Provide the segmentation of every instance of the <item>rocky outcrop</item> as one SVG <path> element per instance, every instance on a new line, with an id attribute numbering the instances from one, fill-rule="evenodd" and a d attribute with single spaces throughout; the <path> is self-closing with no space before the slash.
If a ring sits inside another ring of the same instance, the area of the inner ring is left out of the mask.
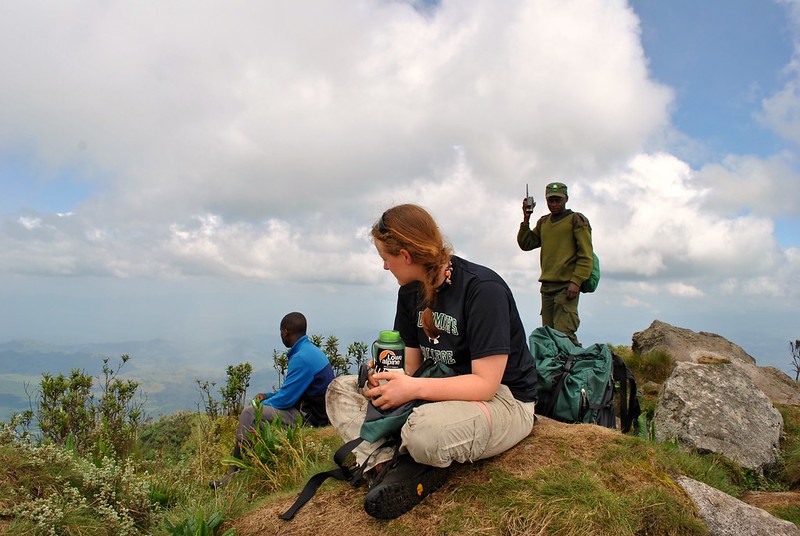
<path id="1" fill-rule="evenodd" d="M 664 351 L 673 357 L 677 362 L 706 363 L 729 363 L 740 369 L 744 375 L 750 377 L 758 387 L 775 404 L 800 405 L 800 387 L 783 372 L 773 367 L 761 367 L 756 365 L 756 360 L 739 346 L 716 334 L 705 332 L 695 332 L 689 329 L 676 327 L 656 319 L 646 330 L 634 333 L 632 340 L 632 350 L 636 353 L 643 354 L 656 350 Z"/>
<path id="2" fill-rule="evenodd" d="M 699 362 L 704 358 L 719 359 L 746 364 L 755 364 L 755 359 L 746 352 L 739 346 L 716 334 L 705 332 L 695 332 L 689 329 L 676 327 L 655 319 L 646 330 L 634 333 L 632 340 L 632 349 L 634 353 L 644 354 L 654 350 L 659 350 L 667 352 L 678 362 Z"/>
<path id="3" fill-rule="evenodd" d="M 759 390 L 755 383 L 738 368 L 729 364 L 709 365 L 679 362 L 672 374 L 664 384 L 658 398 L 654 418 L 656 440 L 661 441 L 676 441 L 681 446 L 703 452 L 713 452 L 721 454 L 743 466 L 762 473 L 776 464 L 784 421 L 767 396 Z"/>
<path id="4" fill-rule="evenodd" d="M 696 506 L 700 516 L 706 524 L 709 536 L 740 536 L 744 535 L 755 536 L 761 535 L 768 536 L 791 536 L 800 535 L 800 530 L 795 524 L 775 517 L 763 510 L 747 504 L 729 495 L 703 483 L 686 477 L 678 477 L 677 482 L 684 490 Z"/>

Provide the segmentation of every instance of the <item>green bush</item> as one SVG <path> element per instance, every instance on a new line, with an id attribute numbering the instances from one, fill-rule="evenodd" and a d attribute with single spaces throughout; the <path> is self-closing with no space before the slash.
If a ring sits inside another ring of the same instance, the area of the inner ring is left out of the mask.
<path id="1" fill-rule="evenodd" d="M 284 425 L 278 417 L 274 422 L 261 421 L 261 412 L 256 411 L 255 432 L 250 435 L 249 441 L 242 446 L 242 459 L 231 456 L 225 457 L 221 463 L 249 472 L 259 483 L 270 491 L 274 491 L 295 485 L 308 475 L 310 465 L 317 461 L 319 454 L 316 449 L 306 449 L 305 432 L 310 429 L 304 428 L 300 419 L 293 425 Z"/>
<path id="2" fill-rule="evenodd" d="M 177 524 L 173 524 L 167 521 L 164 526 L 169 534 L 175 536 L 216 536 L 219 532 L 220 526 L 223 521 L 222 515 L 218 512 L 213 513 L 207 520 L 204 511 L 198 511 L 193 518 L 188 518 Z M 235 532 L 233 528 L 223 532 L 221 536 L 232 536 Z"/>

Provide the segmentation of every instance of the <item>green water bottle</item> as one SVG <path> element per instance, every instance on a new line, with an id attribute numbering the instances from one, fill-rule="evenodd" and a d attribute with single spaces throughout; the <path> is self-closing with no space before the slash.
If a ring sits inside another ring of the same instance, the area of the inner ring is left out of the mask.
<path id="1" fill-rule="evenodd" d="M 378 340 L 373 342 L 372 347 L 373 366 L 376 372 L 395 370 L 405 371 L 405 345 L 398 331 L 386 330 L 380 332 Z"/>

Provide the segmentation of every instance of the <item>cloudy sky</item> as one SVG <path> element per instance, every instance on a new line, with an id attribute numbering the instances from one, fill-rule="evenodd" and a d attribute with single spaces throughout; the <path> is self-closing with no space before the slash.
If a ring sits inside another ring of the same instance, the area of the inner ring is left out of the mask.
<path id="1" fill-rule="evenodd" d="M 526 183 L 541 203 L 546 182 L 559 178 L 570 185 L 570 207 L 589 217 L 603 273 L 599 292 L 581 297 L 581 341 L 626 344 L 655 319 L 695 330 L 718 333 L 741 345 L 762 363 L 788 368 L 788 342 L 800 336 L 800 0 L 510 0 L 235 2 L 0 1 L 0 6 L 0 311 L 0 341 L 31 339 L 55 343 L 163 339 L 199 341 L 273 333 L 285 311 L 305 311 L 312 332 L 368 341 L 393 320 L 396 281 L 385 271 L 367 236 L 370 225 L 393 203 L 416 202 L 431 210 L 458 254 L 496 269 L 512 287 L 528 330 L 539 326 L 538 253 L 520 252 L 515 241 Z"/>

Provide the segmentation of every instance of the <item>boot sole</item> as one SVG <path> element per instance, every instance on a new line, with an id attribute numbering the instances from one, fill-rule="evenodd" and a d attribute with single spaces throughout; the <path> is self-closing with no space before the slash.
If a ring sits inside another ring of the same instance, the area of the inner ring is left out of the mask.
<path id="1" fill-rule="evenodd" d="M 447 470 L 434 469 L 424 473 L 420 478 L 378 485 L 367 493 L 364 504 L 365 510 L 369 515 L 378 519 L 394 519 L 409 511 L 426 497 L 441 487 L 448 479 Z"/>

